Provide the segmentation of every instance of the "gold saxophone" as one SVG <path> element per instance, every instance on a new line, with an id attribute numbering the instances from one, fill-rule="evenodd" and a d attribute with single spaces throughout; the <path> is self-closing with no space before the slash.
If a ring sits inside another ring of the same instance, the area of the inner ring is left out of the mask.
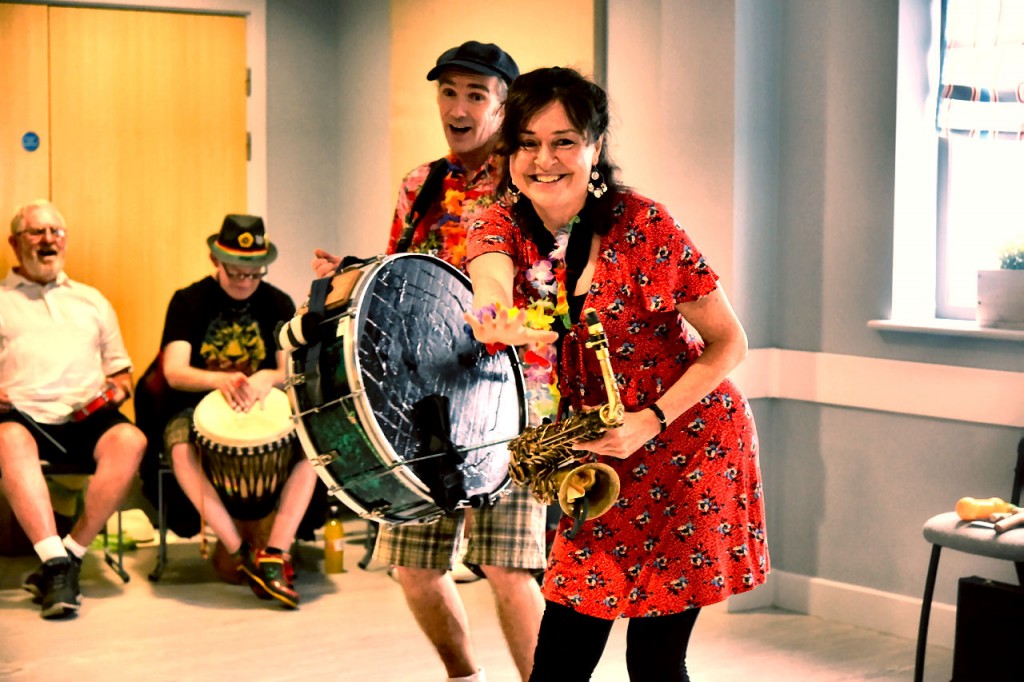
<path id="1" fill-rule="evenodd" d="M 584 312 L 590 339 L 585 346 L 594 349 L 600 365 L 608 401 L 599 408 L 573 415 L 562 421 L 526 428 L 522 434 L 509 443 L 510 459 L 509 469 L 510 477 L 516 484 L 528 486 L 536 499 L 543 504 L 551 504 L 557 499 L 563 512 L 577 520 L 569 537 L 574 536 L 582 521 L 598 517 L 610 509 L 618 498 L 620 486 L 618 475 L 610 466 L 600 463 L 579 463 L 578 458 L 585 456 L 584 452 L 572 449 L 572 444 L 596 439 L 608 429 L 620 426 L 623 421 L 624 410 L 612 370 L 608 349 L 608 341 L 595 309 L 589 308 Z"/>

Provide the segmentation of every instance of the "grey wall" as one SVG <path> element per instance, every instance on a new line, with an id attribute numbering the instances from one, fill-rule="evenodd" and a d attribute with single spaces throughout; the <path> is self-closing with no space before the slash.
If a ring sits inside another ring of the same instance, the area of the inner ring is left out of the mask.
<path id="1" fill-rule="evenodd" d="M 779 177 L 779 291 L 782 297 L 777 317 L 776 344 L 785 348 L 1016 371 L 1024 371 L 1024 356 L 1013 342 L 881 332 L 866 327 L 868 320 L 888 317 L 891 297 L 898 1 L 773 0 L 782 17 L 776 39 L 782 62 L 776 86 L 780 94 Z"/>
<path id="2" fill-rule="evenodd" d="M 898 0 L 736 0 L 735 34 L 735 38 L 734 237 L 735 301 L 753 346 L 1018 371 L 1024 370 L 1024 357 L 1017 343 L 877 332 L 865 324 L 888 314 L 892 274 L 893 171 Z M 993 490 L 1007 496 L 1018 429 L 768 399 L 753 401 L 760 434 L 773 562 L 777 569 L 920 598 L 929 549 L 919 533 L 923 521 L 964 495 Z M 269 224 L 282 247 L 282 265 L 273 274 L 298 299 L 308 290 L 308 262 L 314 245 L 363 256 L 382 251 L 396 189 L 390 186 L 388 161 L 388 3 L 268 0 Z M 629 28 L 609 23 L 609 91 L 616 102 L 616 72 L 646 83 L 672 83 L 674 70 L 693 66 L 660 58 L 658 36 L 681 40 L 701 26 L 662 26 L 661 4 L 680 0 L 630 0 Z M 975 574 L 1014 581 L 1010 567 L 946 553 L 936 599 L 955 603 L 955 576 Z M 622 158 L 643 158 L 645 145 L 669 145 L 656 155 L 667 163 L 690 150 L 670 147 L 675 134 L 663 134 L 652 124 L 643 129 L 619 128 L 615 142 Z M 649 96 L 661 112 L 671 112 L 675 99 L 693 95 L 668 88 Z M 616 35 L 653 36 L 641 46 L 618 44 Z M 653 119 L 673 125 L 666 113 Z"/>
<path id="3" fill-rule="evenodd" d="M 755 348 L 776 346 L 780 325 L 772 304 L 778 294 L 780 193 L 778 169 L 780 165 L 781 94 L 778 85 L 782 77 L 782 45 L 778 38 L 782 30 L 782 11 L 778 3 L 743 0 L 736 5 L 735 122 L 734 196 L 735 246 L 734 256 L 736 285 L 732 302 L 745 327 L 750 345 Z"/>
<path id="4" fill-rule="evenodd" d="M 774 299 L 765 302 L 772 322 L 771 345 L 788 349 L 1015 371 L 1024 370 L 1024 356 L 1016 343 L 878 332 L 866 326 L 868 320 L 887 317 L 891 298 L 898 1 L 894 0 L 792 0 L 770 3 L 750 1 L 737 4 L 740 15 L 768 14 L 779 19 L 766 53 L 780 55 L 780 69 L 770 87 L 779 93 L 779 133 L 776 143 L 777 168 L 778 208 Z M 989 491 L 1008 497 L 1018 429 L 775 400 L 771 440 L 762 446 L 770 519 L 769 537 L 777 569 L 918 597 L 922 589 L 929 548 L 920 536 L 921 523 L 931 515 L 948 510 L 958 497 Z M 939 600 L 955 604 L 955 576 L 976 573 L 1015 582 L 1011 568 L 1000 562 L 968 561 L 947 552 L 937 594 Z M 773 155 L 749 143 L 746 149 L 768 159 Z"/>
<path id="5" fill-rule="evenodd" d="M 299 303 L 307 297 L 312 276 L 310 265 L 314 248 L 323 248 L 337 254 L 373 255 L 384 251 L 397 189 L 389 187 L 390 130 L 389 125 L 389 53 L 390 11 L 388 2 L 338 2 L 334 0 L 267 0 L 267 62 L 268 226 L 282 253 L 272 272 L 272 282 L 288 291 Z"/>

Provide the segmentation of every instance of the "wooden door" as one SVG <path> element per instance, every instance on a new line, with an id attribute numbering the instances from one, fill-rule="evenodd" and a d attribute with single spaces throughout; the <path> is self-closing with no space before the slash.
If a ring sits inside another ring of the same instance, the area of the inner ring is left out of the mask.
<path id="1" fill-rule="evenodd" d="M 211 272 L 205 239 L 218 230 L 225 213 L 247 213 L 246 66 L 245 18 L 233 16 L 0 3 L 0 134 L 0 196 L 5 224 L 18 206 L 36 198 L 50 198 L 67 218 L 69 231 L 67 271 L 72 277 L 98 288 L 114 304 L 137 377 L 157 351 L 166 307 L 173 291 Z M 39 148 L 29 153 L 20 143 L 25 132 L 37 133 Z M 4 246 L 0 274 L 14 264 L 12 251 Z"/>
<path id="2" fill-rule="evenodd" d="M 6 245 L 10 219 L 17 207 L 34 198 L 48 197 L 50 193 L 49 156 L 47 8 L 41 5 L 0 4 L 0 100 L 4 103 L 0 108 L 0 230 L 4 237 L 0 250 L 0 278 L 15 261 L 12 250 Z M 39 141 L 33 150 L 32 139 Z"/>
<path id="3" fill-rule="evenodd" d="M 245 20 L 241 17 L 138 11 L 50 7 L 50 95 L 52 198 L 69 223 L 68 274 L 99 288 L 114 304 L 137 377 L 158 350 L 166 306 L 173 291 L 212 271 L 205 239 L 218 230 L 225 214 L 246 211 Z"/>

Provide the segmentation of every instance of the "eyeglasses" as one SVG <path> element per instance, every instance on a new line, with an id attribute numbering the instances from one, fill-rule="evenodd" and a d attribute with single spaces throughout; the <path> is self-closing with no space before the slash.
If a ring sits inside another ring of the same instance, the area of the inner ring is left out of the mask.
<path id="1" fill-rule="evenodd" d="M 66 228 L 62 227 L 45 226 L 45 227 L 24 228 L 15 234 L 18 235 L 24 235 L 29 241 L 38 241 L 49 232 L 56 241 L 65 237 L 67 233 Z"/>
<path id="2" fill-rule="evenodd" d="M 257 281 L 262 279 L 268 274 L 268 268 L 264 267 L 258 271 L 253 273 L 234 272 L 222 264 L 225 273 L 230 280 L 237 281 L 253 280 Z"/>

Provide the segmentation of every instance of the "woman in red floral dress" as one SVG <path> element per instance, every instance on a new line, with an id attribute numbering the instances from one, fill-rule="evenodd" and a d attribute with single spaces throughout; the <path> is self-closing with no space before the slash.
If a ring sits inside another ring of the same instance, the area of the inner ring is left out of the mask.
<path id="1" fill-rule="evenodd" d="M 575 445 L 582 457 L 591 452 L 616 470 L 622 483 L 619 500 L 607 513 L 584 523 L 575 537 L 570 537 L 571 519 L 563 517 L 542 588 L 547 602 L 531 680 L 588 680 L 600 657 L 614 618 L 628 618 L 627 663 L 631 680 L 688 680 L 685 662 L 687 643 L 700 608 L 761 585 L 769 572 L 756 430 L 747 400 L 726 376 L 747 354 L 746 336 L 711 268 L 665 207 L 619 185 L 606 151 L 608 100 L 603 90 L 572 69 L 548 68 L 522 75 L 510 88 L 501 138 L 509 163 L 503 198 L 470 227 L 468 257 L 478 314 L 466 317 L 479 341 L 530 346 L 528 373 L 551 371 L 563 398 L 577 412 L 608 401 L 598 361 L 589 348 L 581 310 L 595 308 L 607 334 L 612 367 L 626 412 L 623 424 L 595 440 Z M 548 366 L 554 346 L 560 349 L 556 362 Z"/>

